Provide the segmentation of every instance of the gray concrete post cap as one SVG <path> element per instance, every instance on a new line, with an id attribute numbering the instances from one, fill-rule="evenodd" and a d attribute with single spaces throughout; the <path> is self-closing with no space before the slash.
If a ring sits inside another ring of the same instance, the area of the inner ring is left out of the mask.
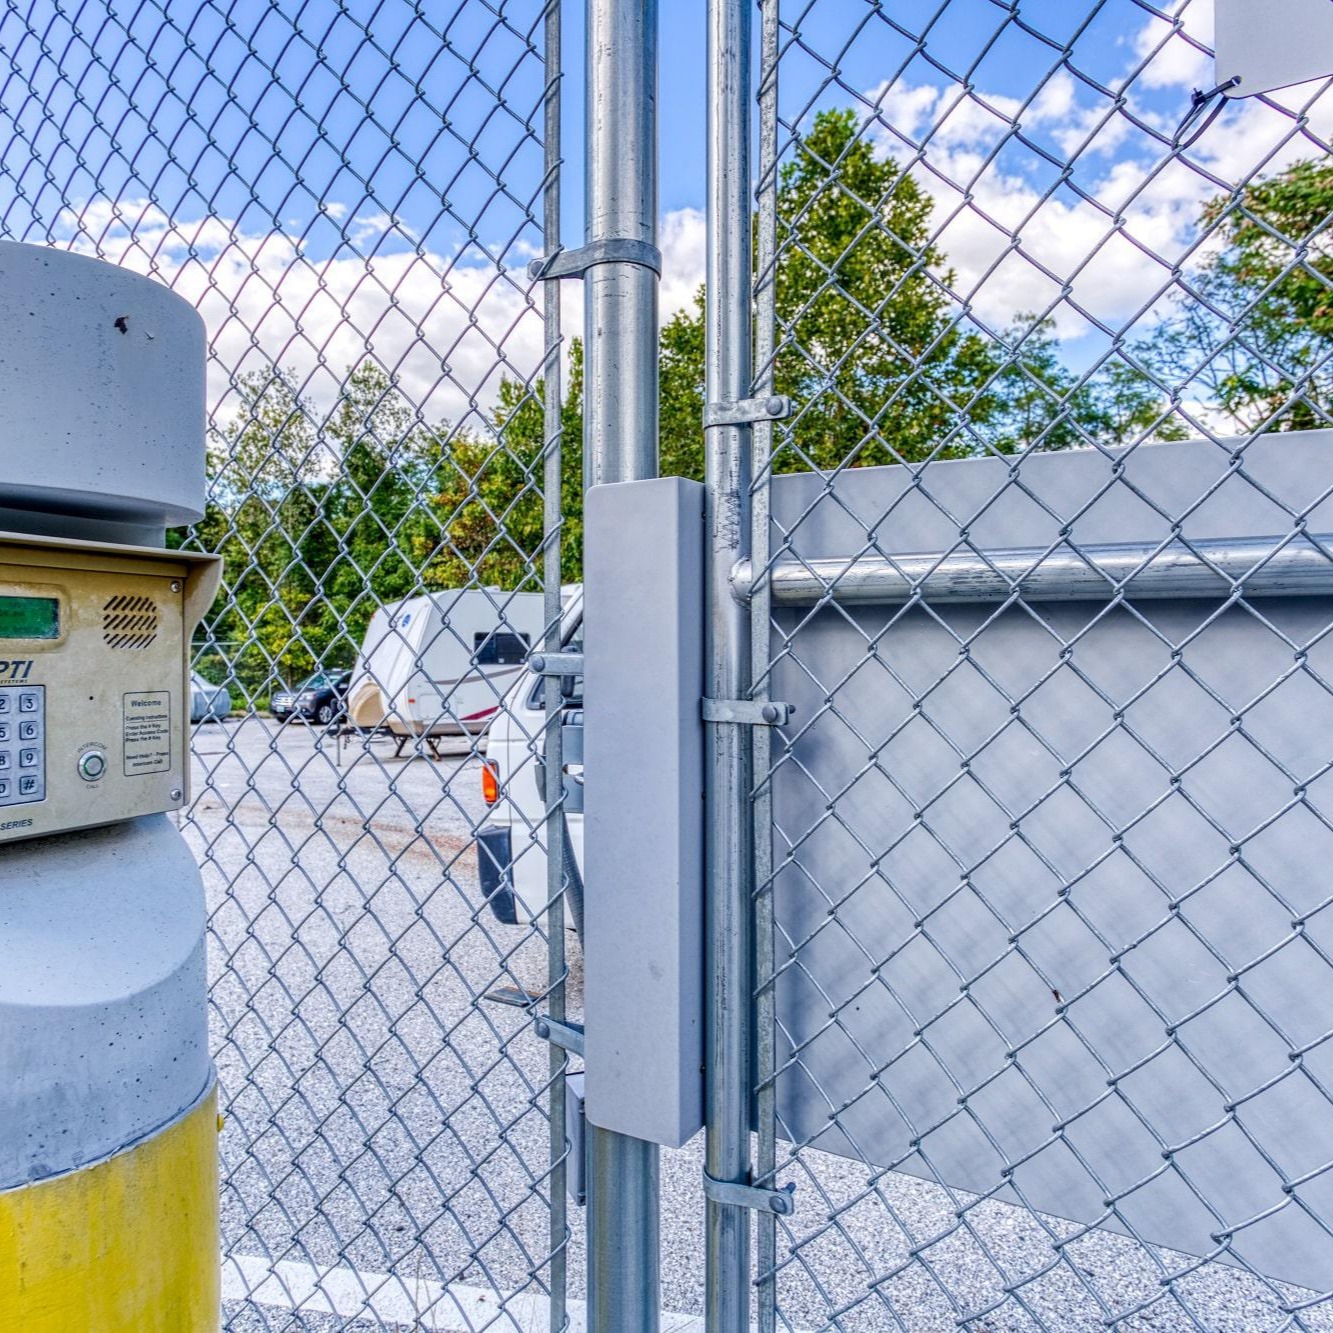
<path id="1" fill-rule="evenodd" d="M 194 307 L 160 283 L 91 258 L 39 246 L 0 241 L 0 506 L 163 526 L 190 522 L 203 514 L 205 494 L 205 329 Z"/>

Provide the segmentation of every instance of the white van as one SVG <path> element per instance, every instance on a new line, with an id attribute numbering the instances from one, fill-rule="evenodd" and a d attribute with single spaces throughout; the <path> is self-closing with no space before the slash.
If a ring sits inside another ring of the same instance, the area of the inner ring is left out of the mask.
<path id="1" fill-rule="evenodd" d="M 522 673 L 529 651 L 542 637 L 544 617 L 542 594 L 476 588 L 438 592 L 405 600 L 376 610 L 367 630 L 347 696 L 347 724 L 366 733 L 386 729 L 403 743 L 411 737 L 481 736 L 500 711 L 502 701 Z"/>
<path id="2" fill-rule="evenodd" d="M 533 923 L 545 910 L 548 892 L 545 847 L 545 796 L 543 754 L 545 680 L 525 668 L 509 693 L 490 730 L 481 778 L 489 813 L 475 840 L 481 891 L 499 922 L 511 925 Z M 566 590 L 562 624 L 562 643 L 566 652 L 582 652 L 582 589 L 576 585 Z M 583 860 L 583 815 L 573 810 L 566 817 L 569 849 L 581 875 Z M 581 718 L 582 679 L 575 680 L 563 704 L 567 719 Z M 580 909 L 571 904 L 565 918 L 567 927 L 574 928 Z"/>

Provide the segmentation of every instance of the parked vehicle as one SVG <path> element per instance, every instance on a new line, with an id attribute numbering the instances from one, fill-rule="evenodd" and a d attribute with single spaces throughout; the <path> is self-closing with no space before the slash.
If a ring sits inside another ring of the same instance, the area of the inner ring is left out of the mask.
<path id="1" fill-rule="evenodd" d="M 412 737 L 477 736 L 485 733 L 515 679 L 525 671 L 526 656 L 543 631 L 543 598 L 537 593 L 509 593 L 496 588 L 445 591 L 406 600 L 377 610 L 369 625 L 347 696 L 347 719 L 352 727 L 368 733 L 385 728 L 403 743 Z"/>
<path id="2" fill-rule="evenodd" d="M 221 721 L 230 714 L 232 707 L 231 698 L 227 687 L 214 685 L 195 672 L 191 676 L 190 722 L 194 725 L 208 720 Z"/>
<path id="3" fill-rule="evenodd" d="M 526 667 L 511 689 L 488 734 L 486 755 L 481 775 L 484 798 L 490 809 L 476 840 L 481 890 L 498 921 L 513 925 L 533 922 L 544 912 L 548 895 L 544 839 L 531 836 L 542 829 L 546 818 L 544 765 L 541 761 L 545 721 L 545 681 Z M 582 588 L 574 587 L 567 592 L 562 627 L 562 645 L 569 652 L 582 652 Z M 566 806 L 567 849 L 574 877 L 580 875 L 583 861 L 583 816 L 576 800 Z M 582 723 L 582 678 L 561 681 L 565 724 Z M 581 895 L 565 915 L 568 928 L 581 926 Z"/>
<path id="4" fill-rule="evenodd" d="M 322 726 L 329 726 L 341 719 L 345 711 L 346 698 L 352 677 L 352 671 L 316 671 L 292 690 L 276 692 L 270 700 L 270 712 L 275 719 L 285 722 L 297 717 L 313 721 Z"/>

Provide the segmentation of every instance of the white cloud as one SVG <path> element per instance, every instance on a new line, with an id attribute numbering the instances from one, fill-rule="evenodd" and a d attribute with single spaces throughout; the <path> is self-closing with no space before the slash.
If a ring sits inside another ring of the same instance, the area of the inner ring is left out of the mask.
<path id="1" fill-rule="evenodd" d="M 345 370 L 370 356 L 395 375 L 406 399 L 431 423 L 443 420 L 477 428 L 493 406 L 502 376 L 528 378 L 540 364 L 543 341 L 540 289 L 530 289 L 524 266 L 535 248 L 529 243 L 510 246 L 510 267 L 505 273 L 475 249 L 451 253 L 401 243 L 373 249 L 396 225 L 390 215 L 356 216 L 346 228 L 351 244 L 318 259 L 294 231 L 257 231 L 232 218 L 174 220 L 147 200 L 96 200 L 62 218 L 61 230 L 72 247 L 164 281 L 199 310 L 207 328 L 212 354 L 207 375 L 210 404 L 224 420 L 237 407 L 232 378 L 273 365 L 292 372 L 317 413 L 333 409 Z M 687 209 L 666 215 L 661 226 L 664 271 L 661 296 L 662 320 L 691 302 L 703 277 L 704 231 L 702 213 Z M 581 285 L 565 282 L 562 323 L 567 336 L 582 332 Z M 328 217 L 344 217 L 346 210 L 330 203 L 320 210 Z"/>
<path id="2" fill-rule="evenodd" d="M 1162 8 L 1173 17 L 1171 22 L 1151 16 L 1133 36 L 1132 47 L 1137 62 L 1149 61 L 1137 78 L 1143 86 L 1149 88 L 1213 86 L 1211 54 L 1214 36 L 1214 0 L 1176 0 Z"/>
<path id="3" fill-rule="evenodd" d="M 1271 96 L 1291 115 L 1254 101 L 1231 103 L 1183 158 L 1173 157 L 1144 125 L 1168 137 L 1189 105 L 1188 87 L 1211 82 L 1211 60 L 1199 66 L 1195 50 L 1170 23 L 1152 18 L 1126 40 L 1126 76 L 1150 55 L 1152 61 L 1125 89 L 1125 110 L 1060 69 L 1050 76 L 1027 103 L 985 90 L 894 83 L 866 94 L 881 107 L 881 120 L 901 132 L 876 131 L 879 148 L 895 157 L 934 200 L 935 241 L 957 275 L 955 290 L 983 322 L 997 328 L 1020 312 L 1051 312 L 1063 337 L 1078 337 L 1096 323 L 1121 330 L 1152 307 L 1174 283 L 1173 270 L 1195 257 L 1201 206 L 1226 188 L 1316 154 L 1333 131 L 1333 99 L 1308 86 Z M 1212 0 L 1178 0 L 1171 11 L 1198 41 L 1211 41 Z M 1064 175 L 1031 148 L 1035 142 L 1065 164 Z M 1299 133 L 1294 114 L 1304 110 L 1314 140 Z M 1176 99 L 1162 90 L 1180 88 Z"/>
<path id="4" fill-rule="evenodd" d="M 659 299 L 662 323 L 680 310 L 693 308 L 696 294 L 705 277 L 706 253 L 706 232 L 705 215 L 701 209 L 685 208 L 668 213 L 662 220 L 660 231 L 663 268 Z"/>

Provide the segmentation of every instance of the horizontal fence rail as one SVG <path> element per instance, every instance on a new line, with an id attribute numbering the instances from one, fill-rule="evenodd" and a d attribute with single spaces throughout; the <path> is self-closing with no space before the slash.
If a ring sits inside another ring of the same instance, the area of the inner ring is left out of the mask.
<path id="1" fill-rule="evenodd" d="M 841 604 L 903 604 L 920 598 L 935 603 L 997 602 L 1020 598 L 1036 601 L 1080 601 L 1124 596 L 1133 599 L 1314 596 L 1333 593 L 1333 534 L 1322 535 L 1161 543 L 1092 544 L 1072 549 L 1027 548 L 976 553 L 940 552 L 877 557 L 788 559 L 776 561 L 764 575 L 773 604 L 783 606 L 817 605 L 827 600 Z M 747 561 L 734 569 L 731 583 L 736 597 L 748 601 L 755 584 L 755 573 Z"/>

